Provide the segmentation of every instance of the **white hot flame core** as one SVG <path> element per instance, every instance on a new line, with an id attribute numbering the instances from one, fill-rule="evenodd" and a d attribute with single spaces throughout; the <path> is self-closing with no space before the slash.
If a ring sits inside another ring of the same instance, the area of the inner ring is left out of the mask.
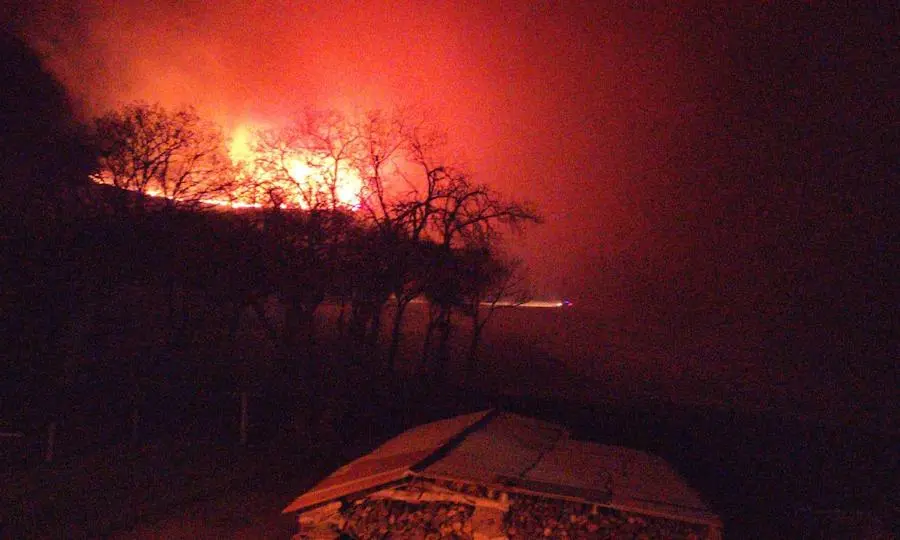
<path id="1" fill-rule="evenodd" d="M 363 187 L 363 182 L 358 171 L 339 161 L 335 168 L 335 160 L 326 156 L 318 155 L 314 152 L 298 148 L 290 148 L 288 153 L 279 157 L 280 163 L 289 178 L 279 178 L 260 164 L 266 159 L 256 149 L 258 143 L 254 128 L 246 124 L 242 124 L 233 130 L 228 150 L 228 154 L 233 164 L 240 169 L 241 176 L 252 179 L 251 184 L 274 184 L 284 192 L 287 206 L 306 208 L 319 204 L 333 205 L 357 210 L 360 205 L 360 194 Z M 255 193 L 249 197 L 253 201 L 244 201 L 244 204 L 256 205 L 256 199 L 263 195 Z"/>
<path id="2" fill-rule="evenodd" d="M 359 208 L 363 183 L 359 172 L 343 162 L 335 169 L 333 160 L 316 155 L 312 152 L 294 148 L 282 163 L 289 179 L 278 181 L 260 165 L 263 157 L 257 153 L 254 128 L 245 123 L 232 130 L 227 153 L 236 170 L 237 186 L 230 193 L 194 201 L 209 205 L 238 209 L 245 208 L 262 208 L 268 200 L 263 185 L 276 185 L 283 194 L 283 200 L 279 206 L 283 208 L 307 208 L 319 204 L 332 205 L 355 210 Z M 148 186 L 140 191 L 146 196 L 174 200 L 172 196 L 157 188 Z M 108 173 L 101 172 L 90 177 L 92 181 L 101 184 L 116 185 Z"/>

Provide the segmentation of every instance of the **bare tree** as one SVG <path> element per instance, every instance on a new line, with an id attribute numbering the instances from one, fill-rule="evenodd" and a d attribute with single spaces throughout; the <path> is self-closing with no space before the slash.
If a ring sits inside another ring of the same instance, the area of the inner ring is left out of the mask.
<path id="1" fill-rule="evenodd" d="M 325 292 L 351 304 L 349 329 L 369 342 L 377 337 L 383 310 L 392 294 L 396 302 L 389 352 L 389 365 L 393 368 L 400 343 L 403 318 L 410 301 L 427 294 L 433 310 L 423 354 L 428 356 L 436 329 L 440 329 L 437 352 L 440 364 L 445 363 L 451 327 L 451 310 L 459 306 L 464 286 L 453 272 L 458 249 L 470 246 L 490 246 L 499 239 L 501 230 L 540 220 L 536 212 L 528 205 L 508 201 L 487 186 L 474 182 L 466 171 L 449 165 L 442 154 L 446 151 L 446 135 L 423 121 L 411 121 L 410 116 L 372 112 L 353 119 L 334 113 L 307 112 L 285 128 L 260 132 L 255 148 L 256 161 L 251 166 L 254 190 L 268 195 L 272 216 L 287 236 L 280 242 L 276 260 L 295 257 L 286 274 L 274 282 L 283 282 L 293 276 L 290 288 L 297 294 L 283 294 L 308 307 L 298 310 L 305 313 L 324 299 L 323 291 L 308 280 L 326 279 Z M 308 232 L 298 244 L 298 230 L 316 225 L 337 233 L 327 222 L 348 208 L 348 198 L 355 200 L 354 225 L 347 230 L 349 245 L 332 236 Z M 356 181 L 359 189 L 348 196 L 346 184 Z M 290 206 L 303 209 L 299 215 L 288 218 Z M 319 290 L 312 302 L 299 299 Z M 302 283 L 302 293 L 295 285 Z"/>
<path id="2" fill-rule="evenodd" d="M 400 232 L 403 225 L 397 212 L 397 186 L 393 186 L 393 193 L 389 185 L 403 179 L 401 164 L 409 145 L 407 134 L 406 119 L 399 113 L 390 116 L 380 111 L 370 111 L 360 119 L 356 120 L 357 126 L 355 130 L 358 134 L 355 166 L 363 182 L 360 197 L 360 212 L 364 220 L 380 230 L 396 234 Z"/>
<path id="3" fill-rule="evenodd" d="M 498 310 L 521 306 L 532 299 L 524 271 L 522 260 L 505 258 L 487 249 L 469 250 L 464 258 L 466 262 L 464 270 L 467 285 L 461 308 L 462 313 L 471 319 L 472 328 L 467 356 L 466 377 L 471 378 L 474 374 L 477 361 L 478 349 L 484 329 Z"/>
<path id="4" fill-rule="evenodd" d="M 108 113 L 96 120 L 96 132 L 100 153 L 98 171 L 94 178 L 101 183 L 120 188 L 120 202 L 144 209 L 147 195 L 157 198 L 164 208 L 197 208 L 205 201 L 226 199 L 234 186 L 233 170 L 227 156 L 221 131 L 213 124 L 204 120 L 191 108 L 169 111 L 158 105 L 135 103 Z"/>
<path id="5" fill-rule="evenodd" d="M 342 257 L 346 257 L 344 246 L 354 227 L 355 218 L 351 215 L 352 201 L 358 197 L 359 188 L 354 167 L 357 136 L 352 127 L 340 113 L 308 111 L 285 126 L 257 131 L 252 144 L 252 159 L 241 166 L 241 199 L 261 204 L 265 218 L 261 224 L 268 278 L 274 291 L 285 305 L 285 321 L 279 334 L 266 318 L 264 311 L 256 305 L 257 314 L 273 337 L 278 337 L 284 352 L 291 358 L 302 347 L 309 361 L 314 339 L 314 315 L 321 303 L 339 288 Z"/>
<path id="6" fill-rule="evenodd" d="M 253 163 L 248 164 L 251 170 L 252 188 L 258 193 L 268 194 L 280 193 L 279 203 L 289 207 L 298 207 L 311 211 L 344 209 L 359 197 L 361 186 L 355 169 L 358 135 L 355 131 L 355 126 L 342 115 L 335 112 L 318 112 L 309 110 L 286 126 L 257 132 L 253 150 L 256 157 Z M 257 196 L 265 204 L 273 201 Z"/>
<path id="7" fill-rule="evenodd" d="M 528 205 L 508 201 L 485 185 L 474 182 L 466 171 L 447 164 L 447 135 L 424 120 L 416 120 L 410 115 L 387 116 L 379 113 L 370 113 L 355 131 L 361 144 L 358 150 L 365 186 L 361 207 L 366 219 L 391 239 L 382 247 L 392 251 L 387 276 L 396 303 L 389 353 L 389 366 L 394 367 L 400 343 L 403 318 L 409 302 L 424 295 L 431 300 L 430 318 L 422 353 L 426 361 L 431 352 L 435 332 L 439 330 L 437 361 L 443 363 L 451 329 L 451 310 L 459 302 L 458 294 L 462 286 L 454 274 L 456 250 L 464 246 L 490 245 L 499 239 L 501 228 L 517 228 L 524 223 L 540 221 L 537 213 Z"/>
<path id="8" fill-rule="evenodd" d="M 264 234 L 264 257 L 268 265 L 268 274 L 275 291 L 285 304 L 285 321 L 282 336 L 286 352 L 293 354 L 298 346 L 303 345 L 307 353 L 313 344 L 314 314 L 333 286 L 338 266 L 338 245 L 343 239 L 344 229 L 350 225 L 351 219 L 344 214 L 298 210 L 276 210 L 268 216 Z"/>
<path id="9" fill-rule="evenodd" d="M 386 287 L 383 291 L 378 291 L 380 303 L 377 307 L 378 319 L 390 294 L 395 299 L 388 356 L 388 368 L 394 370 L 402 336 L 403 319 L 409 304 L 423 293 L 425 260 L 421 235 L 426 221 L 423 217 L 421 197 L 409 175 L 419 169 L 408 170 L 413 163 L 411 159 L 417 139 L 409 115 L 402 111 L 387 114 L 381 111 L 370 111 L 356 121 L 358 137 L 356 166 L 363 181 L 359 212 L 364 225 L 372 230 L 379 250 L 381 266 L 380 283 Z"/>
<path id="10" fill-rule="evenodd" d="M 125 282 L 138 282 L 144 286 L 161 287 L 167 307 L 168 356 L 186 355 L 191 346 L 196 326 L 192 305 L 191 262 L 194 254 L 187 248 L 199 224 L 199 210 L 213 207 L 210 202 L 227 200 L 234 186 L 234 171 L 226 153 L 223 134 L 217 126 L 202 119 L 191 107 L 171 111 L 162 107 L 138 102 L 109 112 L 96 120 L 96 139 L 99 150 L 98 165 L 94 180 L 118 189 L 105 190 L 101 202 L 113 210 L 106 227 L 113 242 L 108 247 L 118 253 L 114 266 L 124 265 L 126 269 L 110 285 L 115 287 Z"/>
<path id="11" fill-rule="evenodd" d="M 391 291 L 395 300 L 395 305 L 391 329 L 391 337 L 388 354 L 389 369 L 393 370 L 396 366 L 396 361 L 401 342 L 404 316 L 407 308 L 415 299 L 420 297 L 424 294 L 426 286 L 432 279 L 433 267 L 430 262 L 430 255 L 434 246 L 423 240 L 417 241 L 406 239 L 400 239 L 392 245 L 391 258 L 392 265 L 390 277 Z"/>
<path id="12" fill-rule="evenodd" d="M 459 303 L 466 285 L 460 278 L 446 278 L 446 266 L 450 260 L 458 267 L 462 266 L 455 251 L 477 248 L 486 249 L 500 240 L 502 227 L 519 230 L 524 223 L 539 223 L 541 219 L 538 213 L 528 205 L 504 200 L 500 195 L 484 185 L 473 182 L 468 174 L 456 169 L 442 167 L 429 170 L 429 207 L 426 212 L 428 219 L 426 229 L 440 247 L 441 253 L 432 263 L 443 266 L 436 275 L 445 277 L 437 283 L 430 286 L 430 299 L 433 315 L 427 330 L 423 358 L 427 361 L 434 331 L 439 330 L 437 346 L 436 362 L 438 370 L 444 369 L 448 361 L 452 311 Z M 457 290 L 440 290 L 441 286 Z"/>

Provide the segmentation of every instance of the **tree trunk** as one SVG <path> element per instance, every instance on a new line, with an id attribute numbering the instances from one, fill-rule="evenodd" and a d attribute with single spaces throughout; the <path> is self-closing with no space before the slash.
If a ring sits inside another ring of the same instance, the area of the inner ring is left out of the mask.
<path id="1" fill-rule="evenodd" d="M 227 346 L 233 355 L 237 339 L 237 335 L 240 328 L 241 317 L 244 308 L 244 304 L 237 303 L 234 307 L 231 316 L 229 320 L 227 340 Z"/>
<path id="2" fill-rule="evenodd" d="M 279 347 L 281 340 L 275 327 L 268 318 L 265 312 L 265 308 L 258 300 L 251 303 L 253 308 L 257 316 L 267 335 L 275 347 Z"/>
<path id="3" fill-rule="evenodd" d="M 305 306 L 301 312 L 301 327 L 305 341 L 305 345 L 309 353 L 312 353 L 312 348 L 314 347 L 316 338 L 315 331 L 315 307 Z"/>
<path id="4" fill-rule="evenodd" d="M 313 349 L 315 342 L 314 315 L 316 306 L 298 302 L 288 304 L 285 315 L 285 328 L 283 334 L 283 343 L 286 360 L 299 359 L 297 370 L 293 372 L 293 377 L 303 376 L 309 372 L 313 358 Z"/>
<path id="5" fill-rule="evenodd" d="M 182 348 L 186 345 L 189 325 L 189 314 L 187 306 L 187 301 L 184 297 L 184 290 L 180 291 L 174 279 L 171 279 L 166 285 L 168 309 L 168 321 L 171 335 L 169 346 L 173 352 Z"/>
<path id="6" fill-rule="evenodd" d="M 377 347 L 380 335 L 381 327 L 381 320 L 383 305 L 382 304 L 372 306 L 372 315 L 369 333 L 368 343 L 370 350 L 374 351 Z"/>
<path id="7" fill-rule="evenodd" d="M 130 420 L 131 426 L 131 442 L 132 446 L 136 446 L 138 442 L 139 438 L 140 413 L 137 405 L 134 405 L 132 409 Z"/>
<path id="8" fill-rule="evenodd" d="M 346 299 L 342 297 L 341 300 L 341 305 L 339 315 L 337 322 L 338 338 L 343 340 L 345 333 L 346 317 L 347 303 Z"/>
<path id="9" fill-rule="evenodd" d="M 474 377 L 477 360 L 477 353 L 483 328 L 483 325 L 479 324 L 477 314 L 473 319 L 472 333 L 469 348 L 465 373 L 466 381 L 467 383 Z"/>
<path id="10" fill-rule="evenodd" d="M 316 340 L 315 317 L 316 306 L 305 310 L 303 314 L 303 323 L 305 342 L 305 351 L 304 356 L 307 371 L 311 369 L 314 359 Z"/>
<path id="11" fill-rule="evenodd" d="M 246 391 L 242 391 L 240 395 L 240 417 L 239 422 L 240 444 L 242 446 L 246 446 L 247 442 L 248 420 L 249 420 L 248 411 L 248 395 Z"/>
<path id="12" fill-rule="evenodd" d="M 388 358 L 388 365 L 391 372 L 396 371 L 396 364 L 397 356 L 402 335 L 402 324 L 405 312 L 409 302 L 398 300 L 397 305 L 392 324 L 392 332 Z"/>
<path id="13" fill-rule="evenodd" d="M 452 328 L 451 313 L 451 308 L 442 309 L 440 320 L 440 331 L 438 347 L 437 364 L 437 375 L 442 379 L 446 379 L 450 353 L 449 344 Z"/>
<path id="14" fill-rule="evenodd" d="M 47 440 L 45 450 L 44 458 L 45 462 L 49 463 L 53 461 L 54 455 L 56 436 L 56 431 L 57 425 L 55 421 L 49 422 Z"/>
<path id="15" fill-rule="evenodd" d="M 366 319 L 365 310 L 362 302 L 357 299 L 352 302 L 351 307 L 347 330 L 348 330 L 348 340 L 352 345 L 352 351 L 356 352 L 364 340 L 364 336 L 366 328 Z"/>
<path id="16" fill-rule="evenodd" d="M 368 332 L 367 341 L 367 349 L 372 358 L 376 357 L 376 353 L 380 350 L 379 346 L 382 326 L 382 316 L 387 300 L 386 298 L 378 298 L 371 306 L 371 319 Z M 385 367 L 381 360 L 383 359 L 379 357 L 379 370 Z"/>
<path id="17" fill-rule="evenodd" d="M 432 350 L 433 335 L 438 323 L 438 319 L 433 309 L 429 306 L 429 317 L 426 329 L 423 345 L 421 360 L 422 371 L 427 373 L 430 368 L 430 361 Z"/>

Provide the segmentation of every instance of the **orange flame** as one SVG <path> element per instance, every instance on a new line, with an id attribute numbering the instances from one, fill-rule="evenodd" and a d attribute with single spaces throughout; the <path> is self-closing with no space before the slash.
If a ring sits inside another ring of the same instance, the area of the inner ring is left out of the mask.
<path id="1" fill-rule="evenodd" d="M 231 131 L 228 148 L 228 155 L 232 163 L 238 170 L 237 178 L 248 180 L 225 198 L 203 198 L 199 202 L 210 205 L 237 209 L 246 208 L 260 208 L 265 205 L 258 200 L 263 199 L 249 185 L 265 177 L 266 173 L 258 167 L 257 162 L 260 157 L 254 149 L 254 127 L 248 124 L 241 124 Z M 302 191 L 313 193 L 325 192 L 323 184 L 322 168 L 310 165 L 317 162 L 314 155 L 300 151 L 288 160 L 287 170 L 292 182 L 281 187 L 285 190 L 285 201 L 279 205 L 283 208 L 309 208 L 309 201 L 303 196 Z M 334 186 L 335 205 L 346 209 L 357 210 L 360 206 L 363 182 L 358 171 L 343 164 L 338 170 L 339 174 Z M 113 185 L 112 181 L 101 172 L 91 176 L 91 180 L 100 184 Z M 161 198 L 170 198 L 159 189 L 150 188 L 143 191 L 146 196 Z"/>
<path id="2" fill-rule="evenodd" d="M 288 159 L 287 171 L 293 183 L 283 187 L 286 191 L 286 206 L 308 208 L 310 202 L 302 195 L 303 191 L 315 193 L 323 191 L 323 170 L 325 164 L 314 165 L 319 161 L 311 152 L 300 152 Z M 241 124 L 232 131 L 229 145 L 228 154 L 233 164 L 240 168 L 243 175 L 259 179 L 267 176 L 255 165 L 259 157 L 254 150 L 254 128 L 247 124 Z M 356 210 L 360 205 L 360 194 L 363 187 L 363 182 L 358 171 L 345 165 L 341 165 L 334 183 L 335 205 Z M 256 202 L 243 201 L 242 205 L 259 206 Z"/>

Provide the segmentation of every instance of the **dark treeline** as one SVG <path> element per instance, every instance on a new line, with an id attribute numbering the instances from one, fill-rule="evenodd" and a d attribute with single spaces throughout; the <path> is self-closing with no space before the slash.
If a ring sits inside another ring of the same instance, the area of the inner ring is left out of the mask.
<path id="1" fill-rule="evenodd" d="M 180 466 L 184 484 L 202 483 L 192 469 L 199 462 L 216 478 L 223 428 L 236 443 L 241 395 L 251 397 L 251 442 L 279 442 L 274 477 L 291 470 L 295 475 L 340 464 L 342 450 L 414 424 L 456 414 L 466 407 L 506 406 L 536 416 L 559 416 L 586 437 L 648 449 L 663 454 L 721 507 L 730 534 L 773 538 L 789 522 L 802 538 L 820 513 L 847 514 L 838 507 L 896 518 L 894 434 L 785 420 L 780 414 L 742 412 L 738 403 L 723 408 L 693 407 L 666 400 L 641 403 L 613 395 L 599 385 L 595 404 L 475 394 L 439 384 L 451 376 L 452 343 L 467 342 L 465 357 L 452 364 L 474 374 L 480 335 L 501 299 L 515 303 L 526 298 L 520 266 L 503 255 L 501 233 L 539 220 L 534 208 L 505 199 L 456 166 L 440 133 L 410 115 L 375 113 L 349 118 L 334 113 L 308 112 L 283 128 L 261 131 L 239 152 L 216 126 L 189 109 L 167 110 L 152 104 L 129 104 L 87 123 L 77 121 L 65 92 L 22 41 L 0 33 L 0 308 L 0 431 L 25 432 L 27 465 L 40 461 L 55 432 L 58 451 L 52 467 L 31 467 L 15 478 L 12 437 L 0 449 L 5 471 L 0 533 L 38 530 L 57 521 L 71 527 L 82 514 L 85 530 L 107 531 L 130 526 L 141 516 L 121 517 L 126 492 L 143 491 L 153 500 Z M 677 303 L 692 306 L 689 297 L 665 295 L 665 275 L 637 275 L 641 311 Z M 168 442 L 184 435 L 214 439 L 183 464 Z M 329 457 L 291 461 L 285 449 L 311 448 Z M 886 317 L 875 325 L 859 324 L 874 344 L 893 319 Z M 414 332 L 409 307 L 422 300 L 424 332 Z M 794 358 L 796 346 L 788 331 L 771 346 Z M 401 359 L 416 361 L 416 379 L 391 376 L 405 369 Z M 140 461 L 141 450 L 168 437 L 149 454 L 160 459 Z M 863 309 L 845 309 L 838 316 L 852 318 Z M 195 495 L 173 493 L 169 504 Z M 679 343 L 697 339 L 687 332 Z M 517 352 L 514 340 L 502 345 Z"/>
<path id="2" fill-rule="evenodd" d="M 166 387 L 181 385 L 183 395 L 221 387 L 286 391 L 303 407 L 325 390 L 388 377 L 396 370 L 407 308 L 415 300 L 427 301 L 428 324 L 418 354 L 424 374 L 434 381 L 445 377 L 451 337 L 460 317 L 472 320 L 466 366 L 474 369 L 481 330 L 500 300 L 522 301 L 525 297 L 520 265 L 502 254 L 501 233 L 540 219 L 529 205 L 508 201 L 448 159 L 443 134 L 409 115 L 372 112 L 351 118 L 332 112 L 307 111 L 285 127 L 257 132 L 246 148 L 238 149 L 218 128 L 189 108 L 171 110 L 145 103 L 128 104 L 85 125 L 75 120 L 65 93 L 23 44 L 7 35 L 2 46 L 7 80 L 3 86 L 2 238 L 3 350 L 7 367 L 3 382 L 2 418 L 8 423 L 37 428 L 101 400 L 104 411 L 131 411 L 132 436 L 137 438 L 142 406 Z M 336 311 L 328 355 L 317 354 L 316 316 L 326 304 Z M 241 333 L 258 336 L 255 345 L 239 344 Z"/>

